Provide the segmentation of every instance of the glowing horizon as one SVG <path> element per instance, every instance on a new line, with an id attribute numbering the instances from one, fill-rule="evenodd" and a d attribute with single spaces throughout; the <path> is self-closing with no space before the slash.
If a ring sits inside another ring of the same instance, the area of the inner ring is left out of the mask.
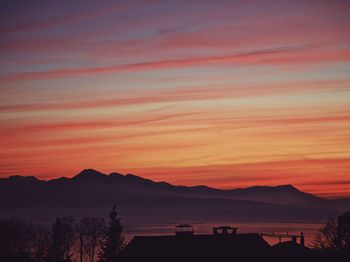
<path id="1" fill-rule="evenodd" d="M 156 180 L 185 185 L 205 184 L 212 187 L 231 188 L 264 185 L 292 184 L 304 191 L 327 197 L 350 197 L 350 3 L 343 1 L 252 1 L 248 4 L 241 1 L 169 1 L 143 0 L 139 1 L 113 1 L 55 2 L 42 4 L 14 2 L 5 4 L 0 12 L 4 22 L 0 26 L 0 122 L 0 177 L 15 175 L 33 175 L 43 179 L 74 175 L 84 168 L 93 168 L 105 173 L 115 172 L 130 173 Z"/>

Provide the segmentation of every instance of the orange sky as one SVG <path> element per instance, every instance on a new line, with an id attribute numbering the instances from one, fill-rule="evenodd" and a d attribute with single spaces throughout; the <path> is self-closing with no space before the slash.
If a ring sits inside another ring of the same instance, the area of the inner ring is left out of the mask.
<path id="1" fill-rule="evenodd" d="M 115 171 L 135 174 L 156 180 L 185 185 L 205 184 L 213 187 L 230 188 L 264 185 L 293 184 L 302 190 L 328 197 L 350 196 L 350 4 L 344 1 L 252 1 L 248 3 L 241 1 L 143 1 L 84 1 L 84 5 L 78 1 L 36 5 L 13 1 L 0 11 L 5 22 L 0 24 L 0 150 L 0 176 L 18 175 L 34 175 L 43 179 L 74 175 L 82 169 L 93 168 L 106 173 Z"/>

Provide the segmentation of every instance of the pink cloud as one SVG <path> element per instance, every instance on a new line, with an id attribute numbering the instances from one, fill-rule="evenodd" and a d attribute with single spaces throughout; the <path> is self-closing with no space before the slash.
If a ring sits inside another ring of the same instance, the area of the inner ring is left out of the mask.
<path id="1" fill-rule="evenodd" d="M 341 62 L 350 60 L 350 50 L 311 52 L 302 52 L 312 47 L 308 46 L 298 46 L 296 47 L 285 47 L 270 49 L 266 49 L 229 55 L 203 57 L 180 59 L 153 61 L 98 67 L 93 67 L 71 68 L 36 72 L 18 73 L 0 77 L 0 81 L 27 80 L 31 79 L 54 78 L 62 77 L 81 76 L 95 74 L 100 74 L 126 72 L 180 68 L 211 66 L 215 66 L 219 65 L 224 66 L 245 65 L 254 64 L 291 64 L 304 63 L 313 64 L 323 62 Z"/>
<path id="2" fill-rule="evenodd" d="M 325 90 L 335 90 L 341 88 L 350 84 L 350 79 L 341 79 L 337 80 L 310 81 L 300 82 L 266 84 L 233 86 L 233 85 L 214 86 L 210 85 L 206 86 L 191 86 L 174 88 L 170 88 L 165 91 L 161 89 L 157 89 L 152 91 L 142 90 L 136 95 L 130 95 L 124 98 L 108 98 L 96 99 L 92 98 L 84 101 L 76 99 L 71 103 L 67 97 L 67 102 L 53 103 L 37 103 L 5 104 L 0 106 L 0 112 L 16 112 L 37 111 L 58 110 L 81 109 L 128 106 L 133 105 L 189 101 L 196 101 L 229 98 L 236 98 L 260 96 L 275 95 L 290 93 L 305 92 Z"/>

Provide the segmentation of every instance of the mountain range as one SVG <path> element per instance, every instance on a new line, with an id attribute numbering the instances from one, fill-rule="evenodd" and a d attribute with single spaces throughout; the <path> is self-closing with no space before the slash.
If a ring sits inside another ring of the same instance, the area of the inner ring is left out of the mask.
<path id="1" fill-rule="evenodd" d="M 214 221 L 294 221 L 302 222 L 311 221 L 323 221 L 328 218 L 350 209 L 350 199 L 344 199 L 328 200 L 299 190 L 291 185 L 269 186 L 257 186 L 241 189 L 224 190 L 212 188 L 205 186 L 177 186 L 164 182 L 157 182 L 130 174 L 124 175 L 118 173 L 104 174 L 92 169 L 86 169 L 71 178 L 64 177 L 46 181 L 40 180 L 35 177 L 12 176 L 0 179 L 0 217 L 17 216 L 23 216 L 31 220 L 45 223 L 57 216 L 64 214 L 72 214 L 77 216 L 94 215 L 99 216 L 105 214 L 113 204 L 117 204 L 123 218 L 128 223 L 134 224 L 175 223 L 185 221 L 195 222 Z"/>

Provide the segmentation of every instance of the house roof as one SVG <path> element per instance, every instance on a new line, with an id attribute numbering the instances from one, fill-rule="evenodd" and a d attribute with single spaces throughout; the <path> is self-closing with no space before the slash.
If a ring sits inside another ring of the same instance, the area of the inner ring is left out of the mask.
<path id="1" fill-rule="evenodd" d="M 291 257 L 299 256 L 303 256 L 308 255 L 313 253 L 313 251 L 309 248 L 306 247 L 299 244 L 294 241 L 287 241 L 285 242 L 279 243 L 271 247 L 274 253 L 274 254 L 282 256 L 293 256 Z"/>
<path id="2" fill-rule="evenodd" d="M 213 235 L 165 236 L 137 236 L 127 245 L 122 254 L 122 261 L 204 261 L 225 261 L 225 259 L 234 257 L 247 259 L 262 258 L 267 258 L 270 252 L 270 245 L 258 234 L 237 234 L 235 235 Z"/>

